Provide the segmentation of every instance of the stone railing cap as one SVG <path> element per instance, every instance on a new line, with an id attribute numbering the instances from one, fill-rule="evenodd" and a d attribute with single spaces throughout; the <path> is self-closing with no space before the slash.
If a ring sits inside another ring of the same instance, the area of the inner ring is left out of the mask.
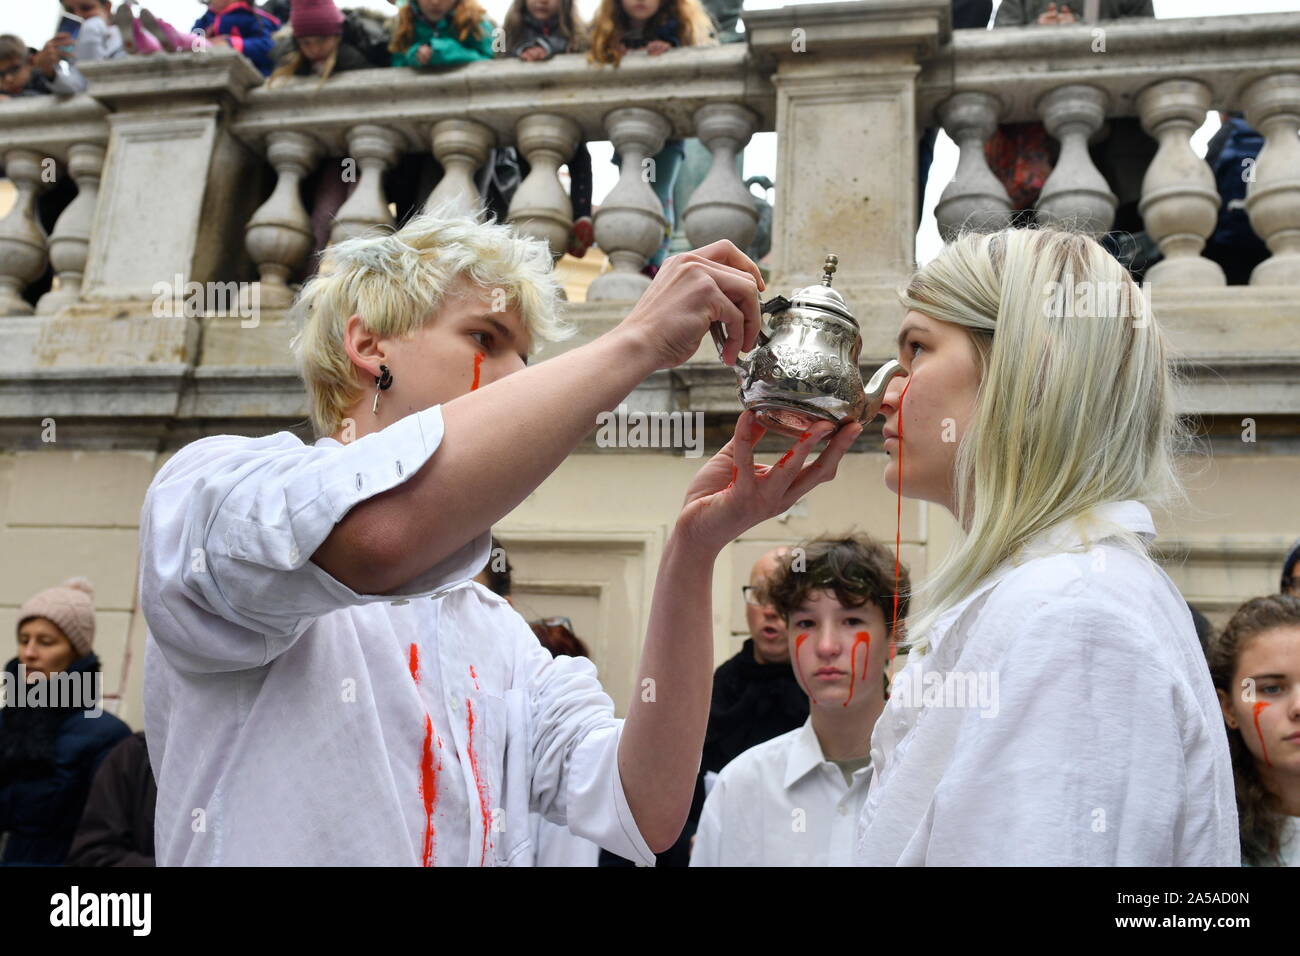
<path id="1" fill-rule="evenodd" d="M 147 108 L 159 104 L 175 105 L 181 102 L 244 102 L 251 89 L 264 83 L 262 75 L 247 59 L 233 50 L 216 48 L 204 52 L 159 54 L 85 63 L 80 67 L 90 84 L 88 92 L 90 96 L 117 109 Z"/>

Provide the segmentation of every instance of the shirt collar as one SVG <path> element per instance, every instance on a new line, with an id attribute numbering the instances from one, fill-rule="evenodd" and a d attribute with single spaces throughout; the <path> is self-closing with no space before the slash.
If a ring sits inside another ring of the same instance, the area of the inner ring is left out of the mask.
<path id="1" fill-rule="evenodd" d="M 812 726 L 811 715 L 795 733 L 792 744 L 787 755 L 783 786 L 787 789 L 824 761 L 823 752 Z"/>
<path id="2" fill-rule="evenodd" d="M 811 715 L 795 733 L 792 744 L 787 755 L 783 785 L 787 790 L 822 764 L 829 763 L 824 754 L 812 725 Z"/>

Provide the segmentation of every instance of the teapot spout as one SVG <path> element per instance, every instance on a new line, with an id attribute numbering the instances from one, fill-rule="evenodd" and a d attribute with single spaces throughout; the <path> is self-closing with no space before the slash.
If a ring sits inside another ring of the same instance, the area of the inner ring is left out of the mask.
<path id="1" fill-rule="evenodd" d="M 864 425 L 870 423 L 878 414 L 890 381 L 894 376 L 905 373 L 898 360 L 890 360 L 881 366 L 872 376 L 864 388 L 867 399 L 867 405 L 859 420 Z"/>

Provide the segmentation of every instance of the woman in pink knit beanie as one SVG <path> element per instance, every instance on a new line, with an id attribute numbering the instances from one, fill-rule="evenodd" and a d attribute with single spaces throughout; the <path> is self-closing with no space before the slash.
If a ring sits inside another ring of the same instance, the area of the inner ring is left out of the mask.
<path id="1" fill-rule="evenodd" d="M 95 770 L 111 748 L 131 733 L 125 722 L 91 703 L 99 705 L 98 658 L 94 653 L 95 613 L 92 585 L 84 578 L 76 577 L 34 595 L 19 608 L 17 624 L 18 654 L 4 667 L 6 706 L 0 709 L 0 865 L 62 865 L 71 844 Z M 65 693 L 69 682 L 77 682 L 82 692 L 67 699 Z"/>

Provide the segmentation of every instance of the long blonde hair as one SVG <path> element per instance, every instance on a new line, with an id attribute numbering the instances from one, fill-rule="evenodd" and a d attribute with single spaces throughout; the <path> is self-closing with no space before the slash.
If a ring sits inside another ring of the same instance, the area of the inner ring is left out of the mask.
<path id="1" fill-rule="evenodd" d="M 962 531 L 949 554 L 914 594 L 923 610 L 909 626 L 913 649 L 925 654 L 932 625 L 1002 563 L 1015 559 L 1030 539 L 1058 523 L 1077 519 L 1085 542 L 1110 536 L 1150 560 L 1145 540 L 1126 528 L 1088 514 L 1094 506 L 1110 501 L 1136 499 L 1155 509 L 1187 501 L 1175 461 L 1190 445 L 1190 432 L 1176 414 L 1176 380 L 1170 365 L 1166 340 L 1142 292 L 1122 265 L 1088 236 L 1054 229 L 1009 229 L 993 234 L 963 234 L 915 274 L 899 295 L 905 308 L 967 328 L 975 344 L 982 375 L 970 424 L 958 443 L 953 479 L 956 513 Z"/>
<path id="2" fill-rule="evenodd" d="M 660 9 L 647 21 L 646 30 L 649 34 L 672 18 L 678 22 L 678 42 L 683 47 L 717 44 L 716 29 L 710 16 L 699 0 L 661 0 Z M 592 21 L 589 37 L 588 62 L 595 64 L 619 65 L 622 57 L 619 48 L 623 37 L 631 25 L 620 0 L 601 0 L 601 4 Z"/>
<path id="3" fill-rule="evenodd" d="M 557 312 L 560 287 L 547 243 L 520 234 L 511 226 L 456 213 L 446 205 L 412 219 L 399 230 L 354 238 L 329 247 L 320 272 L 306 284 L 293 305 L 292 315 L 297 331 L 290 344 L 308 392 L 310 414 L 317 436 L 334 434 L 364 390 L 343 343 L 346 323 L 353 314 L 360 316 L 367 329 L 379 336 L 401 337 L 413 333 L 435 318 L 447 291 L 462 273 L 484 289 L 501 289 L 506 307 L 517 307 L 536 345 L 563 340 L 575 331 Z"/>

